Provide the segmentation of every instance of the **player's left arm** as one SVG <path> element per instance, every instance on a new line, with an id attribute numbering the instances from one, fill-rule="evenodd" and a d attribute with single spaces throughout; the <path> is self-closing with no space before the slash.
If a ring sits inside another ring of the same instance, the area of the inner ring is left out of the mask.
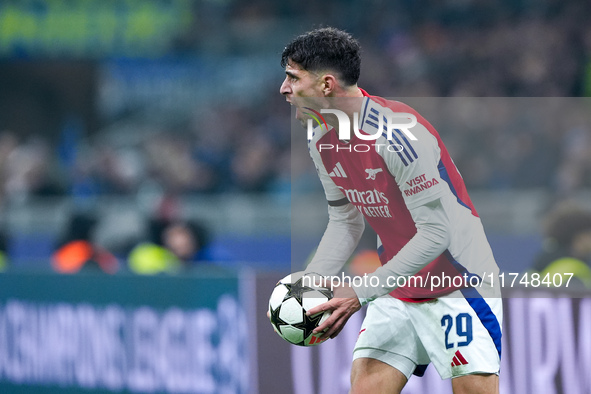
<path id="1" fill-rule="evenodd" d="M 354 205 L 347 201 L 343 204 L 333 205 L 329 205 L 328 209 L 329 217 L 329 222 L 315 253 L 312 259 L 304 271 L 319 274 L 323 276 L 329 276 L 338 274 L 359 243 L 365 227 L 363 216 Z"/>

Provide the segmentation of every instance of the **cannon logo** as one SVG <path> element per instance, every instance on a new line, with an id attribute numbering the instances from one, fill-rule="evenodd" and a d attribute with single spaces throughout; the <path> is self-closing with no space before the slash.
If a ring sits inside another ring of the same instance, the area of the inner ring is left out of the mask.
<path id="1" fill-rule="evenodd" d="M 373 169 L 369 168 L 365 170 L 368 175 L 366 179 L 369 180 L 375 180 L 376 178 L 376 174 L 383 171 L 383 169 L 381 168 Z"/>

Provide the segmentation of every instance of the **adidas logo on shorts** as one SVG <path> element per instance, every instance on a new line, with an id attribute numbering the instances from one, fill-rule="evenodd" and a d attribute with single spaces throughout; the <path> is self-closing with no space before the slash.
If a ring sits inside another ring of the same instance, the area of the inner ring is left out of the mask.
<path id="1" fill-rule="evenodd" d="M 468 362 L 463 356 L 458 349 L 455 354 L 451 363 L 451 366 L 454 367 L 470 364 Z"/>

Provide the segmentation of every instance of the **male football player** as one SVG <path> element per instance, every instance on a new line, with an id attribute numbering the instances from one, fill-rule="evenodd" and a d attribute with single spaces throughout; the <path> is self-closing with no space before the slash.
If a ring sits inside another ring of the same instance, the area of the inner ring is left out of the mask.
<path id="1" fill-rule="evenodd" d="M 453 393 L 497 393 L 501 350 L 502 307 L 497 284 L 489 282 L 498 270 L 479 218 L 460 175 L 436 130 L 414 109 L 402 103 L 372 96 L 357 86 L 360 70 L 360 46 L 350 34 L 334 28 L 320 28 L 297 37 L 283 50 L 281 62 L 286 75 L 279 92 L 296 108 L 296 117 L 306 126 L 309 117 L 319 121 L 309 137 L 309 150 L 328 200 L 329 222 L 316 253 L 305 271 L 325 276 L 336 275 L 353 252 L 364 230 L 364 218 L 378 235 L 378 249 L 382 266 L 366 278 L 364 286 L 341 285 L 335 289 L 335 298 L 311 310 L 310 315 L 331 309 L 332 316 L 314 331 L 323 333 L 321 338 L 336 337 L 351 315 L 369 302 L 367 314 L 354 350 L 351 378 L 351 393 L 399 393 L 413 373 L 420 376 L 431 361 L 442 378 L 452 378 Z M 387 126 L 396 119 L 408 119 L 409 128 L 404 129 L 404 121 L 395 127 Z M 346 114 L 350 122 L 348 127 L 339 115 Z M 490 290 L 483 297 L 481 284 Z"/>

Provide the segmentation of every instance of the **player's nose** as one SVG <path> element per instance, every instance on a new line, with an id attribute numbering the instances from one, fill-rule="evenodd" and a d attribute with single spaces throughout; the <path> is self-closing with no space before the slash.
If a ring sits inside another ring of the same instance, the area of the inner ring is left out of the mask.
<path id="1" fill-rule="evenodd" d="M 283 96 L 284 95 L 291 93 L 291 90 L 286 77 L 280 87 L 280 92 Z"/>

